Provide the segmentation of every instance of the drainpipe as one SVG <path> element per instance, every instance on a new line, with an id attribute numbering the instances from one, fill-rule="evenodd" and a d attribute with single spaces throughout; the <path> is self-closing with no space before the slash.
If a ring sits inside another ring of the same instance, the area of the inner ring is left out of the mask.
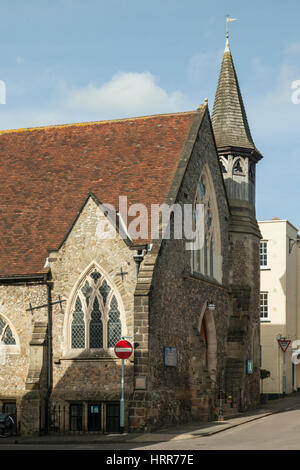
<path id="1" fill-rule="evenodd" d="M 52 284 L 47 281 L 47 299 L 48 321 L 48 328 L 47 359 L 47 391 L 46 398 L 45 421 L 45 426 L 47 431 L 49 431 L 50 401 L 53 381 L 52 380 L 52 298 L 51 294 Z"/>

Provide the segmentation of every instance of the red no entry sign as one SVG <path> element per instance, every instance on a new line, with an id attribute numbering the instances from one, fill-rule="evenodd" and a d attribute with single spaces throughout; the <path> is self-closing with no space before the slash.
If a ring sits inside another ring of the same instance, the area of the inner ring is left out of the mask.
<path id="1" fill-rule="evenodd" d="M 114 351 L 117 357 L 121 359 L 126 359 L 130 357 L 133 351 L 133 348 L 131 344 L 126 340 L 120 340 L 115 346 Z"/>

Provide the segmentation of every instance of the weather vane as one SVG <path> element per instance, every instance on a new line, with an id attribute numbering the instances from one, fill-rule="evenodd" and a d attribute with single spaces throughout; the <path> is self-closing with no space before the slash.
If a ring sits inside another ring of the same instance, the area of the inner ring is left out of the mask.
<path id="1" fill-rule="evenodd" d="M 228 39 L 229 36 L 228 23 L 230 23 L 230 22 L 238 20 L 238 18 L 230 18 L 230 15 L 226 15 L 226 38 Z"/>

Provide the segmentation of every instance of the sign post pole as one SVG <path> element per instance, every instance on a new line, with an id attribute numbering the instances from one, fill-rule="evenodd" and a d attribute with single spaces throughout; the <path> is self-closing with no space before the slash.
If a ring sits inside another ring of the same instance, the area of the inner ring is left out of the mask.
<path id="1" fill-rule="evenodd" d="M 282 391 L 283 395 L 286 395 L 286 352 L 291 342 L 291 340 L 287 340 L 286 338 L 281 338 L 277 340 L 280 347 L 283 352 L 283 367 L 282 386 Z"/>
<path id="2" fill-rule="evenodd" d="M 282 386 L 283 390 L 283 395 L 287 394 L 286 393 L 286 352 L 283 352 L 283 382 Z"/>
<path id="3" fill-rule="evenodd" d="M 124 359 L 122 359 L 122 366 L 121 385 L 121 390 L 120 409 L 120 433 L 123 433 L 124 431 L 124 416 L 125 412 L 124 393 L 124 368 L 125 370 L 124 363 Z"/>
<path id="4" fill-rule="evenodd" d="M 120 411 L 120 433 L 124 433 L 125 423 L 125 399 L 124 395 L 125 369 L 125 365 L 124 360 L 129 358 L 133 351 L 133 347 L 128 341 L 123 338 L 123 339 L 117 342 L 115 346 L 114 351 L 117 357 L 122 360 L 121 373 L 121 388 Z"/>

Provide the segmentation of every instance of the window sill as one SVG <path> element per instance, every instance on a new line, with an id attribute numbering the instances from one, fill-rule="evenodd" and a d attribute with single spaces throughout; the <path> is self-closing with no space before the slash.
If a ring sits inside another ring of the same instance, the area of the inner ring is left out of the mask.
<path id="1" fill-rule="evenodd" d="M 260 266 L 260 270 L 266 271 L 270 271 L 272 269 L 270 267 L 266 266 Z"/>
<path id="2" fill-rule="evenodd" d="M 116 361 L 119 359 L 115 355 L 113 347 L 105 350 L 78 350 L 75 352 L 71 350 L 67 352 L 60 358 L 56 361 L 69 361 L 67 360 L 76 361 Z"/>
<path id="3" fill-rule="evenodd" d="M 261 317 L 260 322 L 263 323 L 271 323 L 271 320 L 267 319 L 262 319 Z"/>

